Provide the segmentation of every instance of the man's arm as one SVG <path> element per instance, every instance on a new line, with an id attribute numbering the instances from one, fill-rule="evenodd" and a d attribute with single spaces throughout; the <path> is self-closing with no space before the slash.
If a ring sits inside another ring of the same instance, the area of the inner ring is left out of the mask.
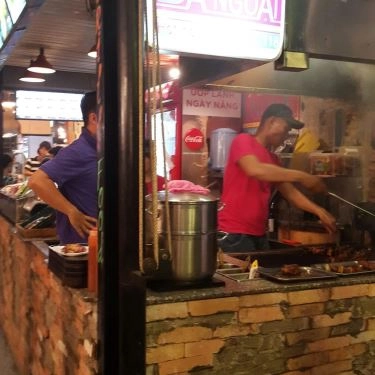
<path id="1" fill-rule="evenodd" d="M 313 192 L 318 193 L 326 192 L 327 188 L 320 178 L 318 177 L 302 171 L 284 168 L 273 164 L 265 163 L 260 162 L 256 156 L 252 155 L 245 155 L 238 162 L 241 169 L 249 176 L 262 181 L 275 182 L 297 182 Z"/>
<path id="2" fill-rule="evenodd" d="M 277 184 L 277 188 L 285 199 L 293 205 L 305 211 L 307 211 L 317 216 L 320 220 L 326 229 L 330 233 L 334 233 L 336 230 L 336 221 L 334 217 L 327 211 L 322 207 L 316 204 L 309 199 L 301 192 L 290 183 L 286 182 Z"/>
<path id="3" fill-rule="evenodd" d="M 68 200 L 63 196 L 57 188 L 54 183 L 44 171 L 39 169 L 31 175 L 28 181 L 28 185 L 42 200 L 55 209 L 61 212 L 67 216 L 71 224 L 78 233 L 82 237 L 90 231 L 96 224 L 96 218 L 85 215 L 80 211 Z"/>

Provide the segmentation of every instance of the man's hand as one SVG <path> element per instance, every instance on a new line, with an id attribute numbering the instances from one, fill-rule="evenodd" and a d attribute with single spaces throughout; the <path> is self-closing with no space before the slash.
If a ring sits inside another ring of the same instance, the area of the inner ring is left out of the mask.
<path id="1" fill-rule="evenodd" d="M 75 207 L 68 213 L 68 217 L 70 222 L 73 227 L 81 237 L 84 237 L 88 235 L 91 229 L 93 229 L 97 224 L 97 219 L 83 214 L 83 213 L 76 208 Z"/>
<path id="2" fill-rule="evenodd" d="M 327 211 L 324 208 L 320 207 L 317 213 L 318 216 L 321 222 L 328 232 L 331 233 L 331 234 L 336 232 L 337 231 L 336 224 L 336 219 Z"/>
<path id="3" fill-rule="evenodd" d="M 319 177 L 306 173 L 306 174 L 303 179 L 301 179 L 300 183 L 306 188 L 310 190 L 311 192 L 316 193 L 325 193 L 325 195 L 328 191 L 327 188 L 325 184 L 320 177 Z"/>
<path id="4" fill-rule="evenodd" d="M 332 234 L 332 233 L 336 232 L 336 219 L 326 210 L 309 199 L 302 193 L 291 183 L 280 183 L 277 187 L 280 192 L 287 201 L 299 208 L 305 211 L 307 211 L 319 217 L 322 224 L 328 232 Z"/>

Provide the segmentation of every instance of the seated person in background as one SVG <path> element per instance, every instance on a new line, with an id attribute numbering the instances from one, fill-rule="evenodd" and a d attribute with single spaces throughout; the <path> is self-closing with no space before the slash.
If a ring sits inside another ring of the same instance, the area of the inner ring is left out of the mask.
<path id="1" fill-rule="evenodd" d="M 151 194 L 152 192 L 152 181 L 151 160 L 151 153 L 150 144 L 149 140 L 146 140 L 145 143 L 144 161 L 145 181 L 145 193 L 147 194 Z M 165 181 L 164 177 L 158 175 L 156 176 L 157 180 L 157 191 L 164 190 L 164 187 Z"/>
<path id="2" fill-rule="evenodd" d="M 52 147 L 49 151 L 49 154 L 52 158 L 56 156 L 60 150 L 64 148 L 63 146 L 54 146 L 56 147 Z"/>
<path id="3" fill-rule="evenodd" d="M 2 154 L 1 156 L 0 154 L 0 172 L 2 175 L 2 180 L 0 185 L 3 186 L 11 184 L 17 183 L 17 179 L 12 176 L 11 173 L 12 169 L 13 159 L 10 155 L 6 154 Z"/>
<path id="4" fill-rule="evenodd" d="M 51 148 L 51 144 L 47 141 L 42 141 L 44 142 L 41 142 L 37 151 L 38 155 L 32 158 L 29 158 L 26 162 L 24 169 L 24 175 L 27 177 L 31 176 L 36 170 L 38 170 L 43 161 L 48 155 Z"/>
<path id="5" fill-rule="evenodd" d="M 64 148 L 63 146 L 55 146 L 50 149 L 47 156 L 42 160 L 41 165 L 48 161 L 52 159 L 57 155 L 60 150 Z"/>

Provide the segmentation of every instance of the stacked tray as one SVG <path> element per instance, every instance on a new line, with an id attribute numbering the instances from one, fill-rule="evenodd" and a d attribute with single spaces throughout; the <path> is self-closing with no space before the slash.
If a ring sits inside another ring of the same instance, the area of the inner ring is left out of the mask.
<path id="1" fill-rule="evenodd" d="M 237 282 L 242 282 L 251 281 L 255 279 L 249 279 L 249 271 L 245 272 L 244 269 L 234 264 L 226 263 L 225 263 L 220 266 L 220 268 L 216 270 L 216 273 L 222 276 L 224 276 L 228 278 Z"/>
<path id="2" fill-rule="evenodd" d="M 59 251 L 53 250 L 54 246 L 51 246 L 49 252 L 48 267 L 57 277 L 61 279 L 62 283 L 67 286 L 74 288 L 87 288 L 87 274 L 88 258 L 87 254 L 76 256 L 68 256 L 64 255 Z"/>

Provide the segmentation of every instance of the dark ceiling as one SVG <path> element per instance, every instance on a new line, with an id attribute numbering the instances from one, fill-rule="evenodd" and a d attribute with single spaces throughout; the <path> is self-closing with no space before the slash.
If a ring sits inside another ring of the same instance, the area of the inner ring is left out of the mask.
<path id="1" fill-rule="evenodd" d="M 86 54 L 95 43 L 96 36 L 95 25 L 95 11 L 90 9 L 90 0 L 40 0 L 38 1 L 29 1 L 28 15 L 24 19 L 24 23 L 10 40 L 7 47 L 7 55 L 5 61 L 0 60 L 1 65 L 27 68 L 31 59 L 35 59 L 39 52 L 39 47 L 44 47 L 47 60 L 59 71 L 96 74 L 96 61 Z M 34 3 L 34 7 L 29 5 Z"/>
<path id="2" fill-rule="evenodd" d="M 94 46 L 96 39 L 95 0 L 29 0 L 27 9 L 17 24 L 17 29 L 12 34 L 6 46 L 0 52 L 0 70 L 3 69 L 2 76 L 2 83 L 3 87 L 16 89 L 26 85 L 18 80 L 29 65 L 31 59 L 35 59 L 39 53 L 40 46 L 44 48 L 44 53 L 48 61 L 57 70 L 56 74 L 46 75 L 46 83 L 26 84 L 28 88 L 42 87 L 53 90 L 87 90 L 95 87 L 96 71 L 96 60 L 86 54 Z M 169 80 L 166 72 L 171 65 L 176 65 L 178 59 L 176 55 L 160 55 L 160 61 L 162 82 Z"/>

